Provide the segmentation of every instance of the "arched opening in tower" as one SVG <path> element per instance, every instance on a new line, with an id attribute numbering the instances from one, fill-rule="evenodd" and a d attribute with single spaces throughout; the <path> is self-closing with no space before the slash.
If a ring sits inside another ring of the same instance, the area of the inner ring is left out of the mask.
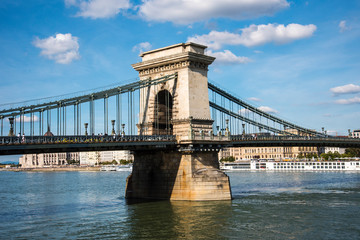
<path id="1" fill-rule="evenodd" d="M 153 126 L 156 134 L 163 135 L 172 135 L 173 131 L 173 127 L 171 123 L 172 116 L 173 98 L 168 90 L 162 90 L 156 95 L 155 100 L 155 109 L 154 116 L 155 120 L 154 122 L 154 126 Z"/>

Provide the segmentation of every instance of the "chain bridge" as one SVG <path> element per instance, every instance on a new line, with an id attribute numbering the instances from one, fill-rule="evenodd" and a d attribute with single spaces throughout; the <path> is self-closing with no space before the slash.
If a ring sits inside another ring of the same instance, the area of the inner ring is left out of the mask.
<path id="1" fill-rule="evenodd" d="M 130 150 L 134 152 L 135 159 L 133 172 L 128 179 L 126 194 L 128 198 L 163 198 L 177 200 L 218 200 L 231 199 L 231 192 L 228 177 L 218 169 L 217 152 L 224 147 L 259 146 L 323 146 L 360 147 L 360 139 L 334 137 L 327 135 L 324 130 L 320 132 L 303 127 L 261 110 L 213 83 L 207 81 L 208 66 L 216 59 L 205 54 L 205 46 L 193 43 L 183 43 L 142 53 L 142 62 L 131 65 L 139 72 L 139 79 L 132 82 L 86 92 L 31 101 L 0 105 L 0 155 L 82 151 Z"/>

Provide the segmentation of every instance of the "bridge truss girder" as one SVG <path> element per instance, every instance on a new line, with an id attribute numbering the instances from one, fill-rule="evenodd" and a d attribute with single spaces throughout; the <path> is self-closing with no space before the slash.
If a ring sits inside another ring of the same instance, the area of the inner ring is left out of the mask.
<path id="1" fill-rule="evenodd" d="M 156 79 L 150 79 L 146 81 L 138 81 L 117 87 L 105 90 L 84 95 L 70 98 L 57 101 L 48 102 L 34 105 L 24 106 L 8 109 L 0 110 L 0 114 L 3 118 L 10 117 L 37 112 L 40 112 L 44 110 L 48 110 L 55 109 L 61 107 L 65 107 L 92 101 L 100 99 L 104 99 L 113 96 L 137 90 L 171 80 L 175 79 L 177 76 L 177 74 L 172 74 Z"/>
<path id="2" fill-rule="evenodd" d="M 282 119 L 271 114 L 265 112 L 253 106 L 238 98 L 233 95 L 209 82 L 208 85 L 209 90 L 225 98 L 230 102 L 240 106 L 249 111 L 258 115 L 259 116 L 269 120 L 282 126 L 285 128 L 296 129 L 299 133 L 309 135 L 315 136 L 330 137 L 329 135 L 305 128 Z M 246 122 L 255 126 L 261 127 L 275 133 L 279 133 L 285 135 L 297 135 L 286 131 L 278 129 L 273 128 L 264 124 L 258 123 L 250 119 L 240 115 L 233 112 L 227 111 L 222 107 L 213 102 L 209 104 L 215 109 L 228 115 L 236 118 Z"/>

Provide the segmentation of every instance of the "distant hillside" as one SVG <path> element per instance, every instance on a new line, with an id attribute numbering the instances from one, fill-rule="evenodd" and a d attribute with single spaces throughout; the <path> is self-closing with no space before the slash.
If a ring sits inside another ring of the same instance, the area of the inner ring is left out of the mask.
<path id="1" fill-rule="evenodd" d="M 17 162 L 10 161 L 6 161 L 4 162 L 0 162 L 0 164 L 5 165 L 11 165 L 12 164 L 16 165 L 19 163 Z"/>
<path id="2" fill-rule="evenodd" d="M 0 164 L 10 164 L 7 162 L 18 164 L 19 160 L 19 158 L 23 155 L 3 155 L 5 156 L 0 156 Z"/>

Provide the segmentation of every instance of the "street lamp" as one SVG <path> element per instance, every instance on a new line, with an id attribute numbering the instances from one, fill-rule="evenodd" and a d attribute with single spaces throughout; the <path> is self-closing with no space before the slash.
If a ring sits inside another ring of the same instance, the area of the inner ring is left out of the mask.
<path id="1" fill-rule="evenodd" d="M 225 135 L 228 136 L 230 136 L 229 125 L 229 119 L 227 119 L 225 120 L 226 124 Z"/>
<path id="2" fill-rule="evenodd" d="M 111 136 L 112 135 L 116 135 L 114 125 L 115 127 L 115 120 L 111 120 L 112 128 Z"/>
<path id="3" fill-rule="evenodd" d="M 87 127 L 88 129 L 88 123 L 84 123 L 85 129 L 85 136 L 88 136 Z"/>
<path id="4" fill-rule="evenodd" d="M 121 135 L 124 136 L 125 136 L 125 130 L 124 132 L 125 126 L 125 124 L 121 124 L 122 128 L 122 130 Z"/>
<path id="5" fill-rule="evenodd" d="M 10 124 L 10 128 L 8 136 L 14 136 L 14 131 L 13 127 L 14 121 L 14 117 L 10 117 L 12 118 L 8 118 Z"/>

